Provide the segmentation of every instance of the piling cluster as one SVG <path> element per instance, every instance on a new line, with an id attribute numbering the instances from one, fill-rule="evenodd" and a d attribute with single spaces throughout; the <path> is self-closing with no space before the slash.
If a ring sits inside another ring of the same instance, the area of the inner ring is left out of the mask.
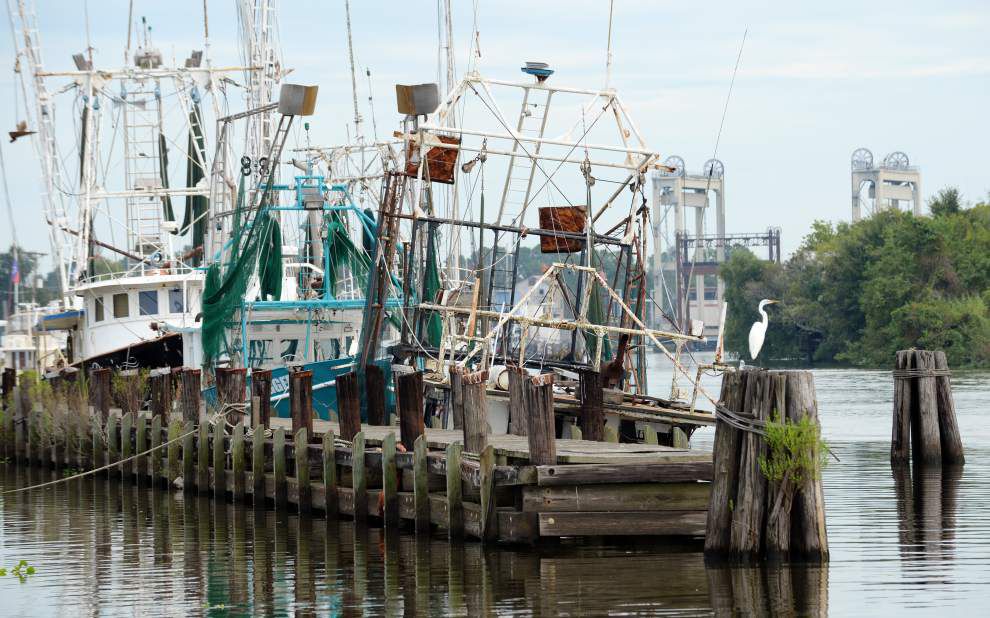
<path id="1" fill-rule="evenodd" d="M 705 552 L 706 558 L 727 558 L 741 560 L 769 558 L 777 559 L 823 561 L 829 559 L 823 496 L 820 474 L 821 446 L 817 439 L 799 446 L 809 451 L 782 453 L 792 460 L 805 462 L 812 467 L 797 475 L 797 468 L 780 470 L 780 477 L 768 478 L 768 464 L 774 457 L 767 439 L 767 425 L 775 422 L 780 428 L 795 427 L 805 419 L 813 425 L 813 433 L 817 438 L 819 427 L 813 377 L 808 371 L 773 371 L 751 369 L 724 374 L 720 402 L 726 413 L 720 413 L 716 425 L 714 448 L 714 476 L 708 514 Z"/>
<path id="2" fill-rule="evenodd" d="M 956 418 L 950 380 L 951 375 L 944 351 L 910 350 L 897 351 L 895 368 L 893 375 L 895 381 L 891 451 L 891 461 L 893 465 L 906 465 L 912 458 L 916 465 L 963 464 L 965 460 L 959 427 Z"/>

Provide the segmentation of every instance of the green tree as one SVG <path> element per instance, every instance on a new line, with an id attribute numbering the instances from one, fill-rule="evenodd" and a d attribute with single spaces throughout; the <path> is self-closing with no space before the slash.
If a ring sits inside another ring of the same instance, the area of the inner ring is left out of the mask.
<path id="1" fill-rule="evenodd" d="M 942 189 L 932 198 L 928 202 L 929 209 L 933 216 L 940 216 L 959 212 L 962 208 L 959 190 L 955 187 L 947 187 Z"/>

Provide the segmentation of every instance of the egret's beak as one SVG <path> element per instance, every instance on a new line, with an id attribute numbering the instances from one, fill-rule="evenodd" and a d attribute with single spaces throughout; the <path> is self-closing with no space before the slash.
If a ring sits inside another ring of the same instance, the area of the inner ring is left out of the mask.
<path id="1" fill-rule="evenodd" d="M 781 302 L 778 300 L 769 300 L 768 299 L 767 304 L 777 304 Z"/>

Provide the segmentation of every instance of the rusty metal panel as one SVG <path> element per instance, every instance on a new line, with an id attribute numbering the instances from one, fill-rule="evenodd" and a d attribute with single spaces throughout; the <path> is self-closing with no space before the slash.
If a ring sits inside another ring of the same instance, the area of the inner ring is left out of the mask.
<path id="1" fill-rule="evenodd" d="M 585 233 L 586 225 L 586 210 L 584 206 L 569 206 L 565 207 L 545 207 L 539 208 L 539 223 L 541 229 L 573 233 Z M 540 241 L 541 253 L 571 253 L 581 251 L 585 244 L 584 239 L 564 238 L 554 234 L 542 233 Z"/>
<path id="2" fill-rule="evenodd" d="M 429 179 L 434 182 L 438 182 L 446 184 L 454 184 L 454 177 L 460 148 L 447 148 L 436 146 L 428 150 L 426 156 L 428 164 Z M 415 145 L 408 141 L 406 151 L 406 158 L 405 175 L 417 178 L 419 170 L 419 165 L 411 160 Z M 453 144 L 459 146 L 461 142 L 460 138 L 441 135 L 435 137 L 445 144 Z"/>

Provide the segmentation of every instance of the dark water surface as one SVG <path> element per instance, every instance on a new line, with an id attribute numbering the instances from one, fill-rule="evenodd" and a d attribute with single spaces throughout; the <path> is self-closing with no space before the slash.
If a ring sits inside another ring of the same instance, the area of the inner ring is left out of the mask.
<path id="1" fill-rule="evenodd" d="M 539 548 L 483 548 L 477 543 L 450 545 L 441 537 L 387 536 L 377 527 L 358 532 L 349 522 L 332 523 L 217 503 L 212 500 L 92 478 L 26 494 L 0 496 L 0 566 L 9 569 L 0 579 L 0 615 L 389 615 L 494 614 L 547 615 L 762 614 L 873 615 L 940 614 L 951 618 L 990 613 L 990 372 L 956 372 L 953 377 L 955 401 L 968 461 L 964 468 L 893 474 L 888 462 L 893 384 L 889 372 L 831 369 L 814 372 L 824 434 L 842 461 L 831 463 L 823 475 L 832 562 L 824 567 L 707 568 L 698 543 L 618 543 L 596 546 L 565 543 Z M 5 489 L 51 479 L 54 473 L 0 466 L 0 486 Z M 658 363 L 652 386 L 658 394 L 668 389 L 670 374 Z M 22 559 L 37 569 L 23 581 L 8 572 Z M 710 447 L 710 430 L 696 435 L 694 446 Z M 716 393 L 717 379 L 705 382 Z"/>

